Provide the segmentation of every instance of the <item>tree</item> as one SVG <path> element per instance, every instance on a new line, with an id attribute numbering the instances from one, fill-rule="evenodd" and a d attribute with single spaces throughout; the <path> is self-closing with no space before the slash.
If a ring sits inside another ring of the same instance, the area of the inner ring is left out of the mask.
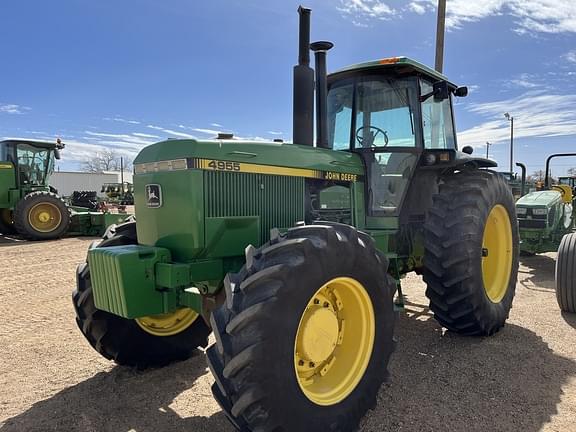
<path id="1" fill-rule="evenodd" d="M 545 171 L 543 170 L 537 170 L 530 176 L 531 178 L 532 179 L 536 181 L 544 181 L 545 177 Z"/>
<path id="2" fill-rule="evenodd" d="M 90 159 L 83 162 L 83 170 L 89 172 L 115 171 L 119 171 L 121 167 L 121 157 L 115 150 L 104 150 L 99 152 L 98 152 Z M 125 157 L 124 160 L 124 169 L 128 169 L 131 164 Z"/>

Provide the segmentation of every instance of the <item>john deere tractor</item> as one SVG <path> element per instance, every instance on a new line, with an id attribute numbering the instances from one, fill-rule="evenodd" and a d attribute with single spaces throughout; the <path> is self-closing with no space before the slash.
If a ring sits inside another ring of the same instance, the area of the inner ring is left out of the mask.
<path id="1" fill-rule="evenodd" d="M 546 161 L 545 178 L 542 190 L 532 192 L 525 195 L 516 202 L 516 206 L 521 244 L 520 248 L 522 255 L 532 255 L 537 253 L 552 252 L 557 250 L 564 235 L 573 231 L 575 226 L 576 213 L 573 211 L 576 198 L 574 188 L 569 184 L 562 182 L 553 186 L 550 176 L 550 163 L 552 159 L 559 157 L 574 157 L 576 153 L 566 153 L 564 154 L 554 154 L 549 156 Z"/>
<path id="2" fill-rule="evenodd" d="M 144 148 L 133 163 L 137 222 L 119 225 L 88 251 L 87 262 L 79 266 L 73 300 L 79 329 L 97 352 L 121 365 L 155 367 L 190 357 L 197 347 L 207 347 L 210 331 L 217 341 L 205 352 L 214 377 L 213 394 L 232 424 L 242 431 L 354 431 L 365 412 L 376 404 L 377 391 L 388 375 L 387 366 L 393 350 L 394 302 L 402 304 L 400 277 L 409 272 L 423 273 L 432 312 L 441 326 L 463 335 L 492 335 L 504 326 L 514 297 L 518 262 L 518 238 L 514 200 L 504 178 L 490 170 L 496 163 L 457 150 L 451 97 L 467 93 L 438 72 L 403 56 L 357 64 L 326 76 L 326 53 L 333 45 L 328 42 L 309 43 L 309 9 L 300 8 L 300 56 L 294 71 L 294 144 L 273 142 L 169 140 Z M 316 98 L 316 146 L 313 142 L 314 87 Z M 309 46 L 315 53 L 315 73 L 309 66 Z"/>
<path id="3" fill-rule="evenodd" d="M 50 176 L 53 172 L 55 159 L 60 159 L 60 151 L 65 147 L 59 140 L 55 143 L 27 140 L 8 140 L 0 142 L 0 234 L 17 234 L 32 240 L 46 240 L 59 238 L 65 235 L 102 235 L 108 225 L 125 220 L 128 215 L 97 212 L 91 212 L 87 209 L 69 206 L 49 184 Z"/>
<path id="4" fill-rule="evenodd" d="M 32 239 L 50 239 L 60 237 L 66 233 L 71 221 L 71 214 L 67 205 L 48 184 L 49 180 L 54 168 L 54 159 L 60 159 L 60 150 L 65 146 L 59 141 L 54 143 L 26 140 L 10 140 L 0 142 L 0 233 L 11 233 L 15 232 Z"/>

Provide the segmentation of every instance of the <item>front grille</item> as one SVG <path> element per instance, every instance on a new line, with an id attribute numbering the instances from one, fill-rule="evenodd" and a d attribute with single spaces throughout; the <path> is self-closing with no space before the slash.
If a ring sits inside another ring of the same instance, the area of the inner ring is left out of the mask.
<path id="1" fill-rule="evenodd" d="M 520 229 L 521 228 L 526 228 L 545 229 L 546 227 L 546 220 L 539 220 L 523 219 L 519 219 L 518 221 Z"/>
<path id="2" fill-rule="evenodd" d="M 260 216 L 260 244 L 268 241 L 270 229 L 292 227 L 295 223 L 304 219 L 304 204 L 305 178 L 276 175 L 206 171 L 205 176 L 206 217 L 255 216 Z"/>

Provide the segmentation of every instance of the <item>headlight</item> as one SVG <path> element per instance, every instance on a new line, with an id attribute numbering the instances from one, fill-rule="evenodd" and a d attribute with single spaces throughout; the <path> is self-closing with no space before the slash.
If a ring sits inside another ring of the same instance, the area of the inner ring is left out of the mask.
<path id="1" fill-rule="evenodd" d="M 520 207 L 516 208 L 516 213 L 519 215 L 525 215 L 527 213 L 527 209 L 523 207 Z"/>
<path id="2" fill-rule="evenodd" d="M 536 208 L 532 210 L 532 213 L 535 215 L 546 215 L 547 213 L 547 209 L 545 208 Z"/>

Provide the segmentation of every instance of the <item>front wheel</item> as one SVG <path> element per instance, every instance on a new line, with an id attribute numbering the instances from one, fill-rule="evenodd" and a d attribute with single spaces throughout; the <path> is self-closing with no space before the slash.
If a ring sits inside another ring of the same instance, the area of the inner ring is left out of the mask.
<path id="1" fill-rule="evenodd" d="M 292 229 L 284 236 L 277 236 L 257 251 L 248 247 L 245 266 L 237 275 L 230 275 L 225 279 L 226 303 L 213 314 L 211 321 L 217 343 L 207 350 L 210 368 L 215 377 L 214 395 L 233 424 L 241 430 L 284 431 L 354 430 L 367 410 L 375 405 L 378 389 L 388 375 L 387 367 L 393 346 L 392 336 L 394 319 L 392 298 L 395 287 L 394 281 L 386 273 L 388 262 L 375 248 L 371 238 L 349 226 L 335 224 L 305 226 Z"/>
<path id="2" fill-rule="evenodd" d="M 513 196 L 503 177 L 491 171 L 472 170 L 457 173 L 443 178 L 438 194 L 433 197 L 433 204 L 428 213 L 425 228 L 424 280 L 427 284 L 426 294 L 430 300 L 430 308 L 441 325 L 455 332 L 471 335 L 491 335 L 503 327 L 512 305 L 517 277 L 519 248 L 519 240 Z"/>
<path id="3" fill-rule="evenodd" d="M 175 361 L 184 360 L 192 356 L 198 347 L 207 347 L 208 337 L 211 331 L 201 316 L 191 309 L 184 308 L 168 314 L 155 315 L 136 319 L 126 319 L 95 308 L 91 284 L 89 263 L 82 263 L 77 270 L 77 287 L 72 296 L 73 304 L 76 311 L 76 322 L 81 332 L 93 348 L 104 357 L 121 365 L 143 368 L 163 366 Z M 97 242 L 92 247 L 101 247 L 137 244 L 135 222 L 131 221 L 109 230 L 103 241 Z"/>

